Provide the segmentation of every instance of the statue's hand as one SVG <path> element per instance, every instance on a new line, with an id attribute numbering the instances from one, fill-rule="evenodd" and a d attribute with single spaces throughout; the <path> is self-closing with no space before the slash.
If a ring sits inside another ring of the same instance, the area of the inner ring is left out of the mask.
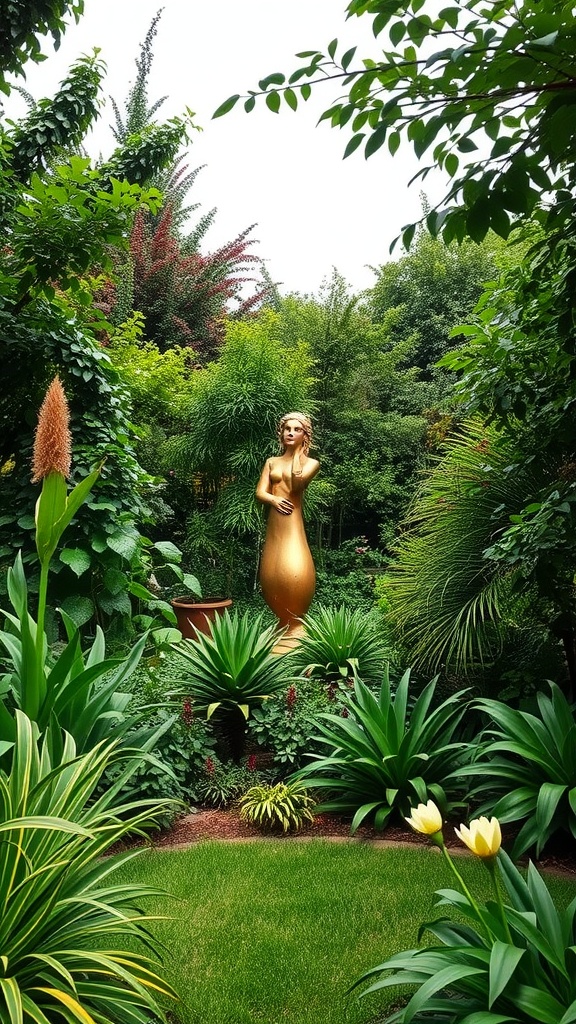
<path id="1" fill-rule="evenodd" d="M 294 509 L 294 505 L 289 499 L 285 498 L 276 498 L 275 505 L 276 510 L 281 514 L 286 515 L 290 515 Z"/>

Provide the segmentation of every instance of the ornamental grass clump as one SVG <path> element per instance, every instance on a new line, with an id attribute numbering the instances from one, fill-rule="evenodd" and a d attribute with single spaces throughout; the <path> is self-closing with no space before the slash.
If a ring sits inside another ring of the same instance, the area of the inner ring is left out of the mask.
<path id="1" fill-rule="evenodd" d="M 495 899 L 480 903 L 465 883 L 445 845 L 440 812 L 430 803 L 418 806 L 407 820 L 416 831 L 426 835 L 440 849 L 459 888 L 438 890 L 438 906 L 451 907 L 458 919 L 444 916 L 421 926 L 419 938 L 427 931 L 440 943 L 400 952 L 366 973 L 353 987 L 369 982 L 362 995 L 408 984 L 411 994 L 407 1004 L 384 1019 L 382 1024 L 409 1024 L 413 1022 L 443 1022 L 455 1024 L 572 1024 L 576 1019 L 576 973 L 574 969 L 574 949 L 576 945 L 576 899 L 564 911 L 557 911 L 547 886 L 531 862 L 525 879 L 501 847 L 501 832 L 498 818 L 481 817 L 455 830 L 475 856 L 479 857 L 488 870 Z"/>
<path id="2" fill-rule="evenodd" d="M 312 823 L 314 819 L 313 809 L 316 802 L 301 783 L 293 781 L 274 785 L 259 785 L 251 787 L 239 801 L 241 819 L 256 825 L 264 831 L 277 831 L 281 830 L 285 833 L 297 831 L 306 823 Z"/>
<path id="3" fill-rule="evenodd" d="M 339 607 L 319 607 L 316 612 L 307 614 L 303 619 L 304 633 L 290 658 L 294 674 L 314 675 L 328 682 L 342 680 L 355 676 L 367 681 L 380 680 L 385 664 L 385 658 L 382 638 L 360 610 L 352 611 L 343 605 Z"/>
<path id="4" fill-rule="evenodd" d="M 52 759 L 49 734 L 38 740 L 35 725 L 21 712 L 15 711 L 15 744 L 10 771 L 0 771 L 0 943 L 2 966 L 0 1020 L 5 1024 L 54 1024 L 63 1020 L 70 1024 L 145 1024 L 153 1020 L 166 1021 L 165 1011 L 158 1000 L 176 998 L 173 989 L 160 977 L 158 954 L 148 929 L 151 918 L 138 909 L 143 898 L 150 895 L 165 896 L 156 889 L 130 881 L 114 884 L 113 873 L 139 853 L 132 851 L 105 858 L 101 855 L 131 830 L 142 834 L 147 824 L 153 824 L 160 808 L 156 800 L 123 802 L 117 795 L 137 765 L 141 755 L 119 751 L 117 744 L 103 743 L 78 758 L 72 737 L 66 736 L 58 762 Z M 100 785 L 104 773 L 115 764 L 119 771 L 117 782 L 102 792 Z"/>
<path id="5" fill-rule="evenodd" d="M 367 819 L 373 819 L 375 828 L 382 830 L 394 813 L 398 816 L 404 815 L 415 800 L 426 801 L 432 796 L 445 812 L 459 805 L 458 798 L 463 788 L 457 777 L 459 768 L 470 758 L 470 746 L 457 738 L 459 725 L 468 705 L 465 693 L 454 694 L 432 710 L 436 681 L 432 680 L 409 708 L 409 670 L 403 675 L 393 696 L 387 670 L 377 698 L 361 680 L 354 681 L 354 690 L 343 698 L 341 715 L 324 713 L 319 716 L 317 741 L 331 749 L 328 756 L 312 754 L 312 760 L 293 776 L 314 790 L 327 792 L 327 799 L 319 804 L 318 810 L 338 813 L 352 816 L 352 833 Z"/>

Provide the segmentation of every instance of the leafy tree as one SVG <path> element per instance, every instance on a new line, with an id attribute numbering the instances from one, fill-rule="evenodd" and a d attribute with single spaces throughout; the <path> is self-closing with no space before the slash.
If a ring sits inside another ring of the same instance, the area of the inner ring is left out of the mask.
<path id="1" fill-rule="evenodd" d="M 389 338 L 394 342 L 411 342 L 406 361 L 432 375 L 434 365 L 447 350 L 458 343 L 450 339 L 450 331 L 470 316 L 482 293 L 484 284 L 497 276 L 496 258 L 503 244 L 492 235 L 480 246 L 465 239 L 460 246 L 447 245 L 420 229 L 408 253 L 379 267 L 377 281 L 369 293 L 368 306 L 371 318 L 378 323 L 387 322 Z"/>
<path id="2" fill-rule="evenodd" d="M 26 61 L 31 60 L 37 62 L 45 59 L 41 52 L 38 36 L 51 35 L 57 47 L 66 26 L 65 16 L 72 12 L 77 22 L 84 9 L 84 0 L 4 0 L 0 3 L 0 90 L 9 94 L 10 86 L 6 79 L 6 74 L 23 75 Z"/>
<path id="3" fill-rule="evenodd" d="M 243 300 L 239 290 L 252 278 L 246 277 L 246 270 L 252 263 L 259 263 L 259 258 L 248 250 L 254 241 L 247 239 L 247 230 L 236 239 L 206 256 L 195 250 L 186 254 L 187 247 L 173 229 L 172 206 L 166 205 L 157 224 L 143 209 L 136 217 L 131 234 L 130 244 L 133 278 L 133 306 L 145 316 L 145 338 L 155 343 L 161 351 L 176 345 L 189 345 L 203 360 L 214 354 L 224 335 L 226 308 L 231 299 L 239 299 L 234 315 L 241 318 L 259 303 L 264 293 L 262 288 Z"/>
<path id="4" fill-rule="evenodd" d="M 386 31 L 389 43 L 379 56 L 357 59 L 355 46 L 340 54 L 337 38 L 331 41 L 325 53 L 309 49 L 299 54 L 303 64 L 288 78 L 278 71 L 265 76 L 245 98 L 245 110 L 253 110 L 257 97 L 264 95 L 268 108 L 277 113 L 283 100 L 293 111 L 321 83 L 336 82 L 344 86 L 344 95 L 325 110 L 321 119 L 340 129 L 348 125 L 351 135 L 345 156 L 362 146 L 368 158 L 386 143 L 393 155 L 404 141 L 411 144 L 418 159 L 431 152 L 432 161 L 415 176 L 424 179 L 432 167 L 441 167 L 452 181 L 443 201 L 425 217 L 432 234 L 441 232 L 446 242 L 468 236 L 480 242 L 490 229 L 505 238 L 516 219 L 535 216 L 548 227 L 560 226 L 574 218 L 575 161 L 566 158 L 576 126 L 574 65 L 576 40 L 571 2 L 547 0 L 493 0 L 451 0 L 440 10 L 422 0 L 351 0 L 347 7 L 348 16 L 369 16 L 376 38 Z M 219 107 L 214 117 L 228 112 L 241 98 L 235 94 Z M 403 231 L 404 244 L 409 247 L 416 228 L 412 224 Z M 545 193 L 547 204 L 539 202 Z"/>

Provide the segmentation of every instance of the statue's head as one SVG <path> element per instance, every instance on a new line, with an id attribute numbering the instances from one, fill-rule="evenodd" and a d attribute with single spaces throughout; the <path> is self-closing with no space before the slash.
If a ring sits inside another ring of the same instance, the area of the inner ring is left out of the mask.
<path id="1" fill-rule="evenodd" d="M 291 412 L 284 415 L 279 422 L 277 434 L 283 452 L 286 447 L 284 439 L 285 428 L 294 420 L 303 430 L 302 453 L 307 456 L 312 442 L 312 426 L 310 418 L 301 412 Z"/>

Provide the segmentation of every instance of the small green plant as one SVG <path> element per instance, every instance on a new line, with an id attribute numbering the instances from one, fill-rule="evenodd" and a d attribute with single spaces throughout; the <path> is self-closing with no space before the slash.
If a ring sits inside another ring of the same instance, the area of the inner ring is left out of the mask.
<path id="1" fill-rule="evenodd" d="M 240 799 L 240 815 L 242 819 L 256 825 L 264 831 L 276 831 L 280 829 L 284 832 L 297 831 L 306 823 L 312 823 L 314 819 L 313 808 L 316 802 L 301 782 L 282 782 L 275 785 L 259 785 L 251 787 Z"/>
<path id="2" fill-rule="evenodd" d="M 311 750 L 312 743 L 311 737 L 315 731 L 317 715 L 330 708 L 329 697 L 325 689 L 317 679 L 300 679 L 290 684 L 284 693 L 277 694 L 259 708 L 255 709 L 248 724 L 248 733 L 261 747 L 273 753 L 273 765 L 281 772 L 292 771 L 299 767 L 305 754 Z"/>
<path id="3" fill-rule="evenodd" d="M 576 899 L 563 911 L 557 911 L 546 884 L 533 865 L 529 865 L 526 880 L 500 847 L 501 835 L 498 819 L 481 817 L 456 832 L 465 844 L 488 868 L 495 899 L 484 904 L 477 900 L 466 884 L 444 844 L 440 811 L 431 803 L 417 808 L 409 821 L 417 831 L 428 835 L 433 843 L 440 848 L 459 888 L 438 890 L 438 906 L 454 908 L 458 920 L 445 916 L 422 926 L 419 935 L 428 930 L 440 944 L 399 952 L 364 975 L 355 985 L 371 982 L 362 994 L 409 984 L 411 996 L 406 1005 L 385 1018 L 385 1024 L 406 1024 L 431 1021 L 455 1024 L 504 1024 L 511 1021 L 526 1024 L 569 1024 L 576 1019 L 576 976 L 573 965 L 576 936 Z"/>
<path id="4" fill-rule="evenodd" d="M 313 760 L 297 772 L 295 777 L 313 789 L 328 791 L 328 799 L 319 805 L 318 810 L 353 815 L 351 827 L 353 833 L 365 819 L 373 818 L 376 829 L 382 829 L 394 813 L 404 815 L 415 799 L 426 801 L 431 794 L 444 810 L 458 805 L 455 801 L 460 785 L 455 778 L 457 769 L 469 759 L 469 745 L 456 739 L 457 729 L 468 705 L 463 692 L 453 695 L 430 711 L 437 681 L 431 680 L 409 710 L 409 670 L 402 676 L 393 697 L 386 669 L 379 696 L 375 696 L 361 680 L 355 680 L 353 693 L 344 699 L 341 715 L 322 713 L 319 718 L 317 739 L 332 750 L 328 756 L 312 755 Z"/>
<path id="5" fill-rule="evenodd" d="M 262 781 L 262 776 L 256 769 L 255 757 L 251 754 L 245 764 L 236 764 L 232 762 L 223 763 L 214 755 L 206 757 L 203 771 L 196 784 L 196 792 L 201 803 L 210 807 L 223 808 L 229 805 L 257 781 Z"/>
<path id="6" fill-rule="evenodd" d="M 291 674 L 287 660 L 271 653 L 277 640 L 277 631 L 273 626 L 262 630 L 262 614 L 252 618 L 249 613 L 230 615 L 227 611 L 212 623 L 210 635 L 199 634 L 196 639 L 186 640 L 174 650 L 189 664 L 188 674 L 183 682 L 187 692 L 194 700 L 196 707 L 206 709 L 207 718 L 211 718 L 215 713 L 227 737 L 233 759 L 239 762 L 244 752 L 246 723 L 252 709 L 259 706 L 272 695 L 285 687 Z"/>
<path id="7" fill-rule="evenodd" d="M 303 620 L 305 632 L 290 658 L 292 669 L 295 673 L 314 675 L 324 679 L 329 683 L 357 675 L 365 681 L 380 679 L 384 668 L 385 656 L 382 638 L 361 610 L 351 610 L 343 605 L 339 607 L 320 607 L 316 612 L 307 614 Z"/>
<path id="8" fill-rule="evenodd" d="M 537 858 L 549 838 L 558 830 L 564 830 L 576 837 L 576 722 L 573 711 L 563 693 L 556 684 L 549 682 L 550 694 L 536 693 L 538 715 L 511 708 L 498 700 L 482 699 L 474 705 L 492 720 L 486 730 L 487 740 L 478 746 L 478 753 L 474 763 L 465 769 L 465 774 L 480 780 L 471 793 L 482 801 L 478 811 L 483 814 L 488 806 L 493 806 L 495 815 L 503 822 L 524 822 L 512 848 L 512 856 L 516 858 L 535 845 Z"/>

